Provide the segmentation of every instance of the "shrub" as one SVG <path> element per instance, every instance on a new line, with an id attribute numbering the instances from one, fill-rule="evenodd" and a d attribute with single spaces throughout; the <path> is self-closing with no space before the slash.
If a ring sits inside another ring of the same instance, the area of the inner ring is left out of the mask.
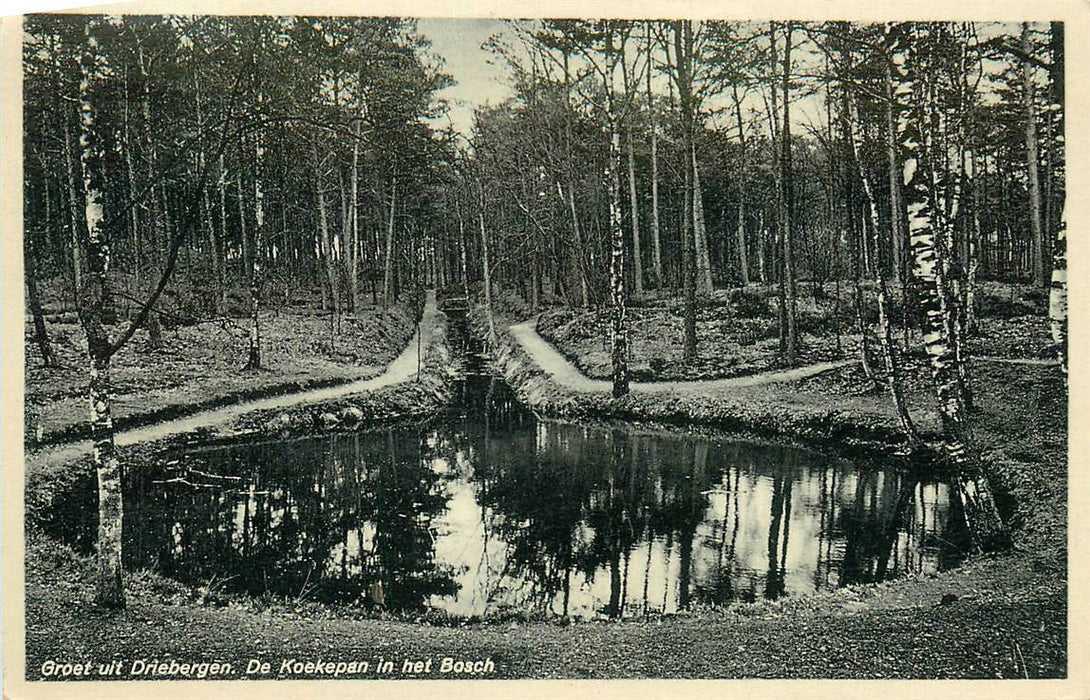
<path id="1" fill-rule="evenodd" d="M 572 309 L 561 307 L 545 310 L 538 318 L 537 329 L 541 334 L 550 334 L 554 332 L 559 328 L 573 320 L 577 313 Z"/>
<path id="2" fill-rule="evenodd" d="M 976 295 L 975 303 L 977 316 L 1001 319 L 1010 319 L 1038 313 L 1034 307 L 1024 303 L 1018 298 L 1013 299 L 1003 296 L 988 294 Z"/>
<path id="3" fill-rule="evenodd" d="M 754 318 L 767 317 L 773 315 L 773 308 L 767 299 L 763 297 L 759 291 L 747 288 L 731 289 L 729 296 L 730 303 L 736 315 L 743 318 Z"/>

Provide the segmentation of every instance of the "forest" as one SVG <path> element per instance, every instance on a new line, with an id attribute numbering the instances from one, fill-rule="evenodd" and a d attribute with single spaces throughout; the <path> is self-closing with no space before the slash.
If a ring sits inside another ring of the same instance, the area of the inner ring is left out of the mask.
<path id="1" fill-rule="evenodd" d="M 1009 548 L 1011 530 L 974 425 L 982 396 L 1003 390 L 979 380 L 980 360 L 1058 365 L 1066 401 L 1067 317 L 1064 127 L 1064 23 L 509 19 L 479 48 L 506 73 L 507 99 L 474 105 L 471 129 L 456 129 L 445 94 L 456 81 L 417 20 L 410 18 L 34 15 L 24 21 L 24 255 L 27 326 L 28 445 L 90 435 L 98 493 L 98 602 L 122 607 L 122 455 L 114 443 L 117 396 L 129 411 L 158 380 L 202 394 L 219 382 L 302 381 L 283 368 L 314 360 L 308 378 L 344 380 L 359 365 L 380 365 L 408 340 L 426 288 L 478 310 L 486 321 L 487 348 L 502 348 L 509 324 L 534 316 L 536 332 L 592 380 L 607 380 L 612 401 L 635 400 L 634 384 L 728 380 L 835 363 L 850 363 L 850 396 L 882 397 L 906 453 L 931 454 L 949 467 L 977 552 Z"/>

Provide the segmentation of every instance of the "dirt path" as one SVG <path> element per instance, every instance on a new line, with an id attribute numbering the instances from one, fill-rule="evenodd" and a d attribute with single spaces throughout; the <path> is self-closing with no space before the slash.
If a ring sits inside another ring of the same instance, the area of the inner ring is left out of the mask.
<path id="1" fill-rule="evenodd" d="M 427 347 L 436 321 L 437 310 L 435 290 L 428 290 L 422 316 L 416 332 L 404 350 L 392 361 L 380 375 L 370 378 L 333 386 L 290 393 L 197 412 L 183 417 L 117 432 L 115 436 L 115 445 L 122 446 L 161 439 L 203 428 L 225 425 L 250 412 L 261 410 L 280 409 L 310 403 L 322 402 L 371 391 L 406 381 L 417 374 L 418 347 L 422 350 Z M 49 465 L 74 459 L 90 451 L 91 445 L 89 439 L 46 448 L 26 457 L 27 469 L 34 465 Z"/>
<path id="2" fill-rule="evenodd" d="M 647 393 L 663 392 L 696 393 L 762 385 L 771 383 L 796 381 L 852 364 L 855 360 L 841 360 L 815 364 L 791 369 L 770 371 L 746 376 L 714 380 L 647 382 L 631 382 L 632 392 Z M 553 380 L 570 389 L 587 392 L 609 392 L 612 387 L 611 381 L 592 379 L 587 377 L 535 331 L 536 321 L 530 321 L 510 326 L 509 330 L 527 353 Z"/>

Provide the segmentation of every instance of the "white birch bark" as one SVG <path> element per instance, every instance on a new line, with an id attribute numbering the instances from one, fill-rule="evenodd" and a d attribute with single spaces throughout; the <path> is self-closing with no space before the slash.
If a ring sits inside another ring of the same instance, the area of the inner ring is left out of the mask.
<path id="1" fill-rule="evenodd" d="M 1065 205 L 1061 203 L 1061 217 L 1054 246 L 1053 265 L 1049 304 L 1049 314 L 1051 331 L 1063 373 L 1065 384 L 1068 380 L 1068 306 L 1067 275 L 1066 210 Z"/>
<path id="2" fill-rule="evenodd" d="M 97 574 L 96 601 L 104 607 L 125 607 L 122 561 L 122 534 L 123 508 L 121 488 L 121 466 L 115 450 L 111 409 L 110 359 L 113 352 L 103 320 L 105 302 L 108 297 L 110 250 L 108 235 L 101 225 L 103 216 L 101 196 L 91 176 L 94 111 L 90 100 L 92 79 L 98 68 L 97 42 L 92 33 L 93 24 L 88 20 L 80 64 L 79 99 L 79 160 L 83 183 L 84 213 L 87 235 L 88 280 L 80 295 L 80 318 L 86 334 L 90 366 L 89 396 L 92 439 L 92 458 L 96 473 L 98 493 Z"/>

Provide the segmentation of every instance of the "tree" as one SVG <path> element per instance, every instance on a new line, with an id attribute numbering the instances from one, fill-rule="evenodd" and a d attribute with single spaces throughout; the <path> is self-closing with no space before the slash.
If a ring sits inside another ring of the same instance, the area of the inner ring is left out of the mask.
<path id="1" fill-rule="evenodd" d="M 165 265 L 155 289 L 143 304 L 138 314 L 115 339 L 110 336 L 112 288 L 110 273 L 112 247 L 108 227 L 104 224 L 103 193 L 96 170 L 101 158 L 102 143 L 97 129 L 93 91 L 94 83 L 101 78 L 102 62 L 97 34 L 102 29 L 99 20 L 83 19 L 84 36 L 79 55 L 80 79 L 78 89 L 79 119 L 79 161 L 84 205 L 80 241 L 87 264 L 87 274 L 80 292 L 78 313 L 86 338 L 90 367 L 89 394 L 91 410 L 92 456 L 98 487 L 97 587 L 95 600 L 104 607 L 124 607 L 125 599 L 122 578 L 122 523 L 121 464 L 115 449 L 111 411 L 111 359 L 132 337 L 148 316 L 165 287 L 176 261 L 182 234 L 192 224 L 196 201 L 191 197 L 186 218 L 171 242 Z"/>
<path id="2" fill-rule="evenodd" d="M 684 305 L 684 358 L 689 359 L 695 358 L 697 349 L 696 324 L 696 306 L 695 302 L 697 266 L 693 238 L 689 233 L 691 224 L 696 223 L 695 189 L 698 185 L 693 168 L 695 163 L 694 136 L 696 107 L 693 94 L 692 70 L 694 59 L 694 42 L 692 25 L 688 20 L 672 22 L 672 29 L 675 57 L 674 78 L 679 94 L 679 106 L 682 124 L 682 151 L 685 155 L 685 178 L 681 233 L 682 245 L 682 281 Z"/>
<path id="3" fill-rule="evenodd" d="M 618 75 L 618 65 L 623 59 L 623 47 L 630 27 L 615 27 L 607 25 L 604 29 L 604 70 L 606 109 L 609 137 L 608 183 L 609 199 L 609 223 L 611 247 L 610 261 L 611 319 L 611 342 L 612 392 L 614 397 L 622 397 L 629 392 L 627 357 L 628 338 L 626 284 L 624 264 L 625 249 L 621 207 L 620 176 L 620 123 L 623 118 L 622 110 L 616 103 L 615 87 Z M 628 97 L 627 85 L 622 85 L 622 95 Z M 615 46 L 615 41 L 620 41 L 620 47 Z"/>
<path id="4" fill-rule="evenodd" d="M 787 22 L 785 28 L 785 36 L 782 81 L 783 111 L 783 127 L 781 133 L 781 163 L 782 179 L 780 224 L 782 231 L 783 251 L 783 274 L 786 279 L 786 357 L 788 365 L 794 365 L 797 361 L 799 338 L 797 323 L 797 294 L 795 278 L 794 245 L 792 230 L 792 221 L 794 214 L 794 186 L 790 126 L 790 101 L 789 90 L 791 70 L 791 59 L 793 23 Z"/>
<path id="5" fill-rule="evenodd" d="M 1025 129 L 1026 159 L 1028 176 L 1029 212 L 1031 231 L 1031 255 L 1034 284 L 1043 287 L 1047 286 L 1045 241 L 1042 223 L 1036 122 L 1032 54 L 1029 23 L 1023 21 L 1021 35 L 1021 48 L 1024 55 L 1022 60 L 1023 78 L 1023 104 L 1025 115 Z"/>
<path id="6" fill-rule="evenodd" d="M 874 266 L 877 294 L 879 335 L 887 376 L 887 385 L 904 434 L 911 448 L 918 449 L 922 444 L 911 417 L 905 400 L 901 367 L 893 337 L 889 309 L 889 294 L 882 262 L 878 260 Z M 880 228 L 879 213 L 869 176 L 860 155 L 860 140 L 858 131 L 852 128 L 851 123 L 859 123 L 858 110 L 853 99 L 848 120 L 849 138 L 852 158 L 856 165 L 863 190 L 869 215 L 871 236 L 875 252 L 878 256 L 882 248 L 879 235 Z M 895 231 L 891 230 L 891 236 L 896 236 Z"/>
<path id="7" fill-rule="evenodd" d="M 1050 324 L 1053 340 L 1057 347 L 1057 353 L 1066 384 L 1068 372 L 1067 326 L 1068 320 L 1067 275 L 1066 208 L 1062 198 L 1059 205 L 1059 219 L 1053 244 L 1053 259 L 1049 307 Z M 1065 70 L 1064 51 L 1064 23 L 1052 22 L 1050 29 L 1051 60 L 1049 73 L 1051 102 L 1049 112 L 1053 117 L 1053 127 L 1057 137 L 1048 145 L 1051 153 L 1057 140 L 1062 143 L 1064 139 Z M 1062 174 L 1065 170 L 1061 146 L 1059 156 L 1051 159 L 1053 172 Z"/>
<path id="8" fill-rule="evenodd" d="M 248 339 L 248 354 L 245 369 L 256 370 L 261 368 L 260 304 L 262 285 L 262 258 L 265 246 L 265 217 L 264 194 L 262 183 L 264 164 L 264 147 L 258 135 L 254 150 L 253 171 L 253 186 L 254 222 L 251 250 L 251 264 L 249 289 L 250 295 L 250 329 Z"/>
<path id="9" fill-rule="evenodd" d="M 41 304 L 38 287 L 37 256 L 29 232 L 24 250 L 24 273 L 28 307 L 31 312 L 34 328 L 34 336 L 42 361 L 42 368 L 56 368 L 60 366 L 55 354 L 49 337 Z"/>
<path id="10" fill-rule="evenodd" d="M 746 227 L 746 189 L 747 185 L 746 170 L 748 166 L 747 159 L 745 131 L 742 118 L 741 103 L 737 84 L 733 84 L 732 89 L 733 104 L 737 123 L 738 139 L 740 150 L 740 169 L 741 173 L 738 183 L 738 209 L 736 235 L 739 267 L 741 283 L 744 288 L 750 283 Z"/>
<path id="11" fill-rule="evenodd" d="M 654 69 L 654 61 L 653 54 L 655 45 L 652 38 L 652 22 L 648 21 L 646 25 L 646 49 L 647 53 L 646 84 L 646 91 L 648 103 L 648 124 L 650 136 L 651 181 L 651 227 L 653 262 L 653 268 L 656 287 L 662 289 L 664 284 L 661 245 L 659 200 L 659 172 L 658 139 L 655 115 L 656 109 L 652 87 L 652 77 Z"/>
<path id="12" fill-rule="evenodd" d="M 935 105 L 912 96 L 929 96 L 935 65 L 928 63 L 930 44 L 942 30 L 931 25 L 917 26 L 886 25 L 887 52 L 892 56 L 898 140 L 903 161 L 904 191 L 911 248 L 915 263 L 914 273 L 919 281 L 920 301 L 925 320 L 924 343 L 944 425 L 946 454 L 954 466 L 958 489 L 975 546 L 985 551 L 1006 545 L 1007 535 L 986 477 L 973 450 L 972 434 L 968 419 L 965 392 L 958 370 L 959 359 L 953 347 L 953 320 L 958 310 L 951 307 L 958 302 L 946 289 L 945 270 L 937 240 L 942 234 L 935 229 L 936 216 L 931 205 L 934 194 L 931 183 L 938 165 L 932 151 L 934 140 L 925 130 L 932 127 Z"/>

